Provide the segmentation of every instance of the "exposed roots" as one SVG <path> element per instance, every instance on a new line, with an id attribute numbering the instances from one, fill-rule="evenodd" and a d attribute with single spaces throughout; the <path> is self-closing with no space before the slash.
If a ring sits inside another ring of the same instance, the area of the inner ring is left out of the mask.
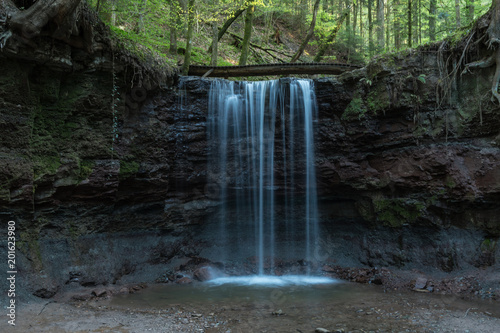
<path id="1" fill-rule="evenodd" d="M 466 64 L 462 74 L 468 72 L 472 68 L 487 68 L 495 65 L 495 73 L 493 79 L 491 88 L 492 96 L 492 103 L 496 99 L 500 104 L 500 95 L 498 91 L 500 83 L 500 11 L 500 0 L 494 0 L 491 10 L 491 18 L 486 33 L 481 39 L 482 40 L 485 36 L 489 36 L 486 45 L 488 50 L 493 50 L 492 54 L 478 61 Z"/>

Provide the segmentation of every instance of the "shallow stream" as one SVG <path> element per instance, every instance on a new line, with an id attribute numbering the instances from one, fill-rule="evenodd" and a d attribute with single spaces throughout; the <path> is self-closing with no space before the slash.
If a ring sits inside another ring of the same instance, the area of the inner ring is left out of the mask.
<path id="1" fill-rule="evenodd" d="M 151 309 L 174 311 L 185 324 L 203 320 L 203 332 L 312 332 L 319 327 L 341 332 L 493 332 L 500 331 L 500 310 L 496 302 L 462 300 L 456 297 L 425 293 L 384 291 L 380 286 L 355 284 L 332 280 L 315 283 L 306 283 L 299 281 L 284 283 L 251 284 L 247 281 L 240 283 L 221 283 L 211 282 L 189 285 L 160 285 L 152 286 L 136 294 L 114 296 L 107 305 L 112 308 L 132 310 Z"/>

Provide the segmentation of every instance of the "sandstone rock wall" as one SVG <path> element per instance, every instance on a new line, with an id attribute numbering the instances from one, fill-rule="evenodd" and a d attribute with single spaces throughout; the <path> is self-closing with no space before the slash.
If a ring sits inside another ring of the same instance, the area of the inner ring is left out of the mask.
<path id="1" fill-rule="evenodd" d="M 204 223 L 218 205 L 216 184 L 208 184 L 206 128 L 209 80 L 190 79 L 167 86 L 141 88 L 132 83 L 120 63 L 87 67 L 71 71 L 57 67 L 4 58 L 1 62 L 0 113 L 0 201 L 3 221 L 16 220 L 19 233 L 19 250 L 23 269 L 34 277 L 42 270 L 48 271 L 48 282 L 30 281 L 37 288 L 59 286 L 76 278 L 87 283 L 111 283 L 133 273 L 166 269 L 176 263 L 173 259 L 200 254 L 214 236 L 200 234 Z M 450 90 L 442 89 L 436 50 L 430 49 L 379 58 L 365 68 L 333 78 L 315 79 L 319 110 L 316 145 L 320 210 L 326 253 L 343 264 L 433 267 L 446 271 L 472 266 L 492 265 L 499 248 L 490 245 L 500 236 L 500 154 L 499 143 L 500 113 L 497 106 L 490 102 L 488 94 L 492 72 L 487 69 L 460 77 Z M 88 265 L 89 260 L 97 260 L 102 255 L 102 267 Z M 118 255 L 128 245 L 128 256 Z M 54 260 L 53 249 L 58 249 L 57 265 Z"/>

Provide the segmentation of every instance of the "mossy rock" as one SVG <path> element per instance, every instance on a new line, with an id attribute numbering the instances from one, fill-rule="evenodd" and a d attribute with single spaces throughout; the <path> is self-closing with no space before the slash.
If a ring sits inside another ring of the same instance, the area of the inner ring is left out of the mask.
<path id="1" fill-rule="evenodd" d="M 379 114 L 382 111 L 385 115 L 385 110 L 389 109 L 390 105 L 390 100 L 389 95 L 384 85 L 377 85 L 377 88 L 369 92 L 366 98 L 366 104 L 367 108 L 375 114 Z"/>
<path id="2" fill-rule="evenodd" d="M 79 170 L 78 181 L 79 183 L 84 180 L 88 178 L 92 173 L 95 165 L 95 161 L 91 160 L 82 160 L 80 161 L 79 162 Z"/>
<path id="3" fill-rule="evenodd" d="M 391 227 L 401 227 L 405 225 L 414 223 L 422 214 L 426 208 L 426 204 L 416 200 L 401 198 L 394 199 L 381 199 L 373 201 L 374 209 L 377 220 L 383 223 L 383 225 Z"/>
<path id="4" fill-rule="evenodd" d="M 356 94 L 356 95 L 347 106 L 344 112 L 341 117 L 342 120 L 347 121 L 354 121 L 363 119 L 367 110 L 359 94 Z"/>
<path id="5" fill-rule="evenodd" d="M 34 179 L 35 181 L 47 175 L 54 175 L 57 171 L 61 164 L 59 156 L 33 156 L 33 167 Z"/>
<path id="6" fill-rule="evenodd" d="M 132 161 L 120 160 L 120 166 L 119 177 L 120 179 L 124 179 L 129 178 L 134 175 L 139 171 L 140 164 L 138 162 Z"/>

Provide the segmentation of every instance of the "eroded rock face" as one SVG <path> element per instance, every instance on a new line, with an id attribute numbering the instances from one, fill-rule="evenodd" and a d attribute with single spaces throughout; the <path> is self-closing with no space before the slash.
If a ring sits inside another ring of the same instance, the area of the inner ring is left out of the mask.
<path id="1" fill-rule="evenodd" d="M 0 82 L 1 125 L 0 201 L 4 220 L 16 220 L 19 235 L 20 264 L 35 277 L 41 269 L 47 272 L 45 280 L 29 280 L 34 290 L 74 283 L 90 285 L 137 279 L 155 280 L 154 273 L 176 265 L 177 259 L 201 254 L 215 236 L 199 232 L 211 232 L 204 224 L 220 204 L 216 184 L 207 183 L 208 148 L 206 130 L 209 81 L 191 78 L 178 85 L 147 90 L 132 86 L 122 78 L 114 78 L 109 68 L 68 73 L 57 69 L 2 59 Z M 326 258 L 335 258 L 339 264 L 375 266 L 430 267 L 445 271 L 472 266 L 494 265 L 499 253 L 494 241 L 500 234 L 500 150 L 497 144 L 500 125 L 500 114 L 493 105 L 482 97 L 489 88 L 488 78 L 493 74 L 485 70 L 478 76 L 465 75 L 451 93 L 452 102 L 441 102 L 436 94 L 439 82 L 435 54 L 415 53 L 399 58 L 381 59 L 362 69 L 335 78 L 315 80 L 319 111 L 316 139 L 316 161 L 321 220 Z M 276 181 L 284 179 L 277 170 Z M 489 239 L 490 247 L 481 245 Z"/>

